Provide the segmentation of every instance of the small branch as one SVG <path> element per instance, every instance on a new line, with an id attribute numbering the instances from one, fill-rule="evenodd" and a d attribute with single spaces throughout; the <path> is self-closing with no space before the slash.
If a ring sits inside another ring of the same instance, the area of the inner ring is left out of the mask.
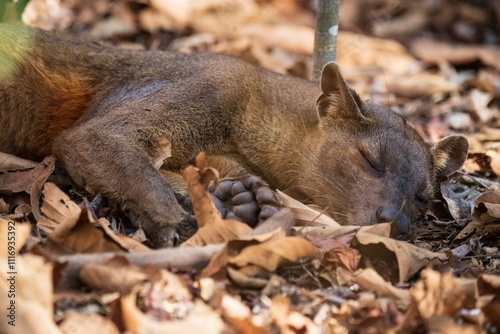
<path id="1" fill-rule="evenodd" d="M 80 287 L 80 282 L 78 276 L 83 266 L 88 263 L 94 264 L 103 263 L 118 255 L 124 256 L 130 263 L 140 266 L 151 264 L 159 268 L 174 268 L 181 271 L 194 272 L 198 272 L 202 270 L 219 251 L 225 246 L 223 244 L 198 247 L 167 248 L 155 250 L 150 252 L 130 253 L 106 253 L 76 254 L 56 257 L 52 259 L 63 265 L 60 274 L 59 280 L 56 285 L 58 290 L 66 290 Z"/>
<path id="2" fill-rule="evenodd" d="M 339 22 L 339 4 L 340 0 L 318 0 L 318 7 L 316 21 L 314 48 L 313 59 L 313 76 L 314 80 L 319 80 L 322 69 L 326 63 L 336 60 L 336 51 Z"/>

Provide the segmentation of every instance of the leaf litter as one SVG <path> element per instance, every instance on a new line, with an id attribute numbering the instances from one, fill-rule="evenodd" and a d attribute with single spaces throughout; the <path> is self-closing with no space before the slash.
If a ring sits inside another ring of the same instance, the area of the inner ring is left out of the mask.
<path id="1" fill-rule="evenodd" d="M 406 241 L 390 239 L 388 224 L 364 227 L 338 225 L 332 218 L 283 194 L 277 193 L 285 208 L 254 229 L 238 221 L 221 218 L 209 194 L 210 183 L 217 182 L 217 173 L 199 156 L 196 165 L 183 170 L 198 225 L 197 231 L 181 248 L 153 250 L 148 246 L 110 200 L 95 211 L 89 204 L 93 196 L 70 183 L 54 166 L 53 157 L 38 163 L 0 154 L 0 242 L 5 245 L 9 222 L 15 221 L 19 270 L 18 332 L 43 333 L 97 332 L 102 333 L 224 332 L 261 333 L 417 332 L 494 333 L 500 329 L 500 194 L 500 71 L 497 46 L 500 34 L 488 11 L 500 17 L 500 8 L 495 1 L 458 2 L 403 2 L 355 0 L 341 2 L 338 60 L 348 81 L 362 96 L 400 112 L 430 143 L 456 131 L 468 136 L 471 150 L 462 171 L 439 185 L 438 198 L 424 220 L 417 223 Z M 88 34 L 123 47 L 170 50 L 185 52 L 222 52 L 275 71 L 306 78 L 310 77 L 314 18 L 314 1 L 299 2 L 239 0 L 232 3 L 218 0 L 182 1 L 170 0 L 118 2 L 99 1 L 76 4 L 43 0 L 31 0 L 25 11 L 25 22 L 42 28 Z M 0 332 L 13 332 L 4 322 L 0 322 Z M 1 277 L 0 290 L 6 293 L 6 277 Z M 50 3 L 58 10 L 40 10 Z M 0 308 L 7 307 L 5 299 L 0 299 Z"/>

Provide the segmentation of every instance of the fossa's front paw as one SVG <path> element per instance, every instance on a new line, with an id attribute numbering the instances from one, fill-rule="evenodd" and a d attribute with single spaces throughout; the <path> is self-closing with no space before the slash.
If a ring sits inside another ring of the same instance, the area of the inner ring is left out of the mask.
<path id="1" fill-rule="evenodd" d="M 127 212 L 131 220 L 134 225 L 143 229 L 147 237 L 154 247 L 158 248 L 178 246 L 183 239 L 182 230 L 185 226 L 184 221 L 190 217 L 186 214 L 181 216 L 172 214 L 149 213 L 137 210 Z"/>
<path id="2" fill-rule="evenodd" d="M 252 176 L 239 180 L 226 180 L 221 182 L 212 193 L 216 207 L 221 213 L 224 219 L 235 219 L 244 222 L 253 227 L 270 217 L 281 209 L 281 204 L 275 194 L 263 180 L 256 176 Z"/>

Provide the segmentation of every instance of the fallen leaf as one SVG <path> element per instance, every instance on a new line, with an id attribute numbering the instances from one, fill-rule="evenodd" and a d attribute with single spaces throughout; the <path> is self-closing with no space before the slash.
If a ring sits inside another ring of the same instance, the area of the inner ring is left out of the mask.
<path id="1" fill-rule="evenodd" d="M 316 247 L 306 240 L 300 237 L 287 237 L 283 238 L 271 239 L 265 242 L 256 245 L 252 245 L 244 248 L 238 255 L 230 257 L 229 262 L 238 266 L 239 267 L 243 267 L 249 265 L 256 265 L 265 269 L 271 272 L 276 270 L 281 265 L 285 263 L 294 262 L 304 259 L 321 258 L 321 254 Z"/>
<path id="2" fill-rule="evenodd" d="M 500 327 L 500 277 L 496 275 L 486 275 L 486 274 L 479 277 L 477 281 L 478 306 L 482 309 L 485 314 L 487 318 L 493 325 L 493 326 Z"/>
<path id="3" fill-rule="evenodd" d="M 461 244 L 465 240 L 472 236 L 481 236 L 486 235 L 489 233 L 494 233 L 499 227 L 498 223 L 500 220 L 500 192 L 486 192 L 478 196 L 474 201 L 474 211 L 472 215 L 472 221 L 463 228 L 455 237 L 452 242 L 453 245 Z"/>
<path id="4" fill-rule="evenodd" d="M 10 212 L 11 207 L 10 204 L 6 203 L 4 199 L 2 198 L 0 198 L 0 215 L 6 214 Z"/>
<path id="5" fill-rule="evenodd" d="M 163 29 L 163 30 L 168 31 L 174 31 L 177 27 L 175 22 L 167 15 L 164 13 L 150 8 L 146 8 L 138 13 L 138 20 L 141 28 L 148 32 L 152 34 L 156 33 Z"/>
<path id="6" fill-rule="evenodd" d="M 124 250 L 132 253 L 137 252 L 148 252 L 152 250 L 140 242 L 142 241 L 117 233 L 109 228 L 110 223 L 107 219 L 103 218 L 99 218 L 97 222 L 94 222 L 92 218 L 91 222 L 102 229 L 105 234 L 108 238 L 112 240 Z"/>
<path id="7" fill-rule="evenodd" d="M 34 184 L 43 184 L 48 177 L 53 173 L 55 164 L 55 156 L 47 156 L 41 163 L 37 164 L 35 168 L 27 171 L 19 171 L 0 174 L 0 194 L 8 194 L 22 192 L 30 193 Z"/>
<path id="8" fill-rule="evenodd" d="M 28 2 L 23 12 L 22 19 L 24 24 L 36 27 L 45 30 L 65 30 L 71 23 L 74 17 L 74 13 L 71 9 L 71 4 L 60 0 L 34 0 Z"/>
<path id="9" fill-rule="evenodd" d="M 478 89 L 472 89 L 468 95 L 469 105 L 469 109 L 478 116 L 482 123 L 486 123 L 490 122 L 494 118 L 500 116 L 500 111 L 497 109 L 493 109 L 488 107 L 489 104 L 494 97 L 491 93 L 485 93 Z"/>
<path id="10" fill-rule="evenodd" d="M 360 242 L 358 244 L 353 241 L 353 247 L 359 250 L 362 255 L 369 258 L 377 259 L 381 259 L 390 266 L 392 261 L 396 261 L 399 275 L 398 282 L 404 282 L 410 278 L 421 269 L 434 261 L 441 263 L 447 260 L 448 256 L 443 253 L 435 253 L 402 241 L 367 233 L 358 232 L 355 237 L 355 241 Z"/>
<path id="11" fill-rule="evenodd" d="M 130 35 L 137 32 L 136 17 L 127 4 L 119 2 L 112 6 L 110 15 L 105 18 L 95 22 L 93 26 L 88 33 L 92 38 L 98 39 L 97 38 L 101 39 L 110 38 L 117 35 Z"/>
<path id="12" fill-rule="evenodd" d="M 338 38 L 337 55 L 338 62 L 342 66 L 343 72 L 348 73 L 350 67 L 375 67 L 380 68 L 385 75 L 393 75 L 400 76 L 408 74 L 410 70 L 416 67 L 417 61 L 413 56 L 411 56 L 403 45 L 395 40 L 376 38 L 364 35 L 346 31 L 340 31 Z M 345 78 L 349 79 L 348 74 Z"/>
<path id="13" fill-rule="evenodd" d="M 46 183 L 43 190 L 44 200 L 41 209 L 43 215 L 36 226 L 48 233 L 48 240 L 79 253 L 106 252 L 124 251 L 125 250 L 138 252 L 143 251 L 150 251 L 147 247 L 142 245 L 136 241 L 123 235 L 118 235 L 108 229 L 108 223 L 105 219 L 101 219 L 96 223 L 92 214 L 85 205 L 81 208 L 68 198 L 69 197 L 52 183 Z"/>
<path id="14" fill-rule="evenodd" d="M 344 247 L 339 247 L 330 250 L 324 254 L 322 262 L 323 267 L 331 271 L 337 269 L 340 265 L 345 269 L 352 274 L 358 269 L 361 256 L 357 250 L 352 248 Z"/>
<path id="15" fill-rule="evenodd" d="M 490 166 L 492 171 L 498 176 L 500 176 L 500 152 L 496 150 L 487 150 L 485 154 L 491 159 L 490 162 Z"/>
<path id="16" fill-rule="evenodd" d="M 319 327 L 310 319 L 304 315 L 292 310 L 289 299 L 283 296 L 273 298 L 270 311 L 273 319 L 282 334 L 290 334 L 301 333 L 312 334 L 321 332 Z"/>
<path id="17" fill-rule="evenodd" d="M 407 309 L 409 305 L 410 301 L 410 292 L 411 291 L 395 287 L 378 274 L 376 271 L 370 268 L 365 269 L 361 270 L 354 274 L 354 282 L 358 284 L 361 288 L 367 291 L 373 292 L 379 297 L 385 297 L 394 300 L 401 309 Z"/>
<path id="18" fill-rule="evenodd" d="M 20 158 L 16 156 L 6 153 L 0 152 L 0 172 L 3 172 L 17 170 L 23 170 L 35 168 L 39 164 L 36 162 Z"/>
<path id="19" fill-rule="evenodd" d="M 442 275 L 437 272 L 430 269 L 425 269 L 421 274 L 421 278 L 415 285 L 411 292 L 411 301 L 405 321 L 400 330 L 403 332 L 409 332 L 425 330 L 432 327 L 434 331 L 442 332 L 445 326 L 452 324 L 457 312 L 464 306 L 465 296 L 462 290 L 450 273 Z M 442 321 L 443 318 L 451 321 Z"/>
<path id="20" fill-rule="evenodd" d="M 118 334 L 120 333 L 118 329 L 115 324 L 108 319 L 96 313 L 81 313 L 70 310 L 65 313 L 64 319 L 59 326 L 62 333 L 69 334 L 84 334 L 89 333 L 112 334 Z"/>
<path id="21" fill-rule="evenodd" d="M 438 64 L 440 61 L 445 60 L 453 64 L 463 64 L 479 60 L 488 65 L 500 69 L 500 47 L 491 45 L 477 45 L 453 44 L 426 39 L 416 39 L 411 44 L 411 51 L 418 57 L 429 63 Z"/>
<path id="22" fill-rule="evenodd" d="M 464 199 L 458 195 L 453 191 L 451 187 L 453 184 L 449 182 L 442 182 L 440 185 L 442 195 L 446 202 L 450 213 L 457 223 L 461 224 L 471 220 L 472 210 L 472 202 Z"/>
<path id="23" fill-rule="evenodd" d="M 388 91 L 401 96 L 414 98 L 425 97 L 438 93 L 449 93 L 456 89 L 456 85 L 451 83 L 440 75 L 431 73 L 426 71 L 421 71 L 419 72 L 413 73 L 402 76 L 403 75 L 386 75 L 380 78 L 384 82 L 379 84 L 386 83 Z"/>
<path id="24" fill-rule="evenodd" d="M 230 325 L 237 329 L 240 333 L 249 334 L 267 334 L 272 332 L 265 329 L 265 327 L 257 325 L 252 318 L 252 313 L 250 309 L 244 304 L 239 300 L 229 295 L 225 294 L 222 298 L 220 307 L 224 318 Z"/>
<path id="25" fill-rule="evenodd" d="M 472 129 L 474 123 L 472 118 L 469 113 L 459 112 L 453 112 L 455 113 L 448 114 L 445 119 L 446 124 L 451 128 L 457 130 L 468 131 L 466 130 Z"/>
<path id="26" fill-rule="evenodd" d="M 252 23 L 254 24 L 238 25 L 236 33 L 249 38 L 254 41 L 258 41 L 268 48 L 273 48 L 278 47 L 289 52 L 307 55 L 311 55 L 312 53 L 314 41 L 314 30 L 310 27 L 282 24 Z"/>
<path id="27" fill-rule="evenodd" d="M 248 225 L 238 221 L 230 219 L 224 220 L 212 200 L 211 196 L 208 190 L 210 183 L 218 181 L 218 173 L 215 169 L 208 167 L 204 153 L 200 153 L 196 159 L 196 163 L 197 167 L 189 166 L 182 171 L 182 175 L 187 184 L 188 192 L 193 204 L 193 208 L 198 224 L 199 229 L 192 237 L 182 244 L 182 246 L 193 246 L 222 243 L 231 240 L 233 240 L 248 233 L 253 230 Z"/>
<path id="28" fill-rule="evenodd" d="M 39 221 L 37 225 L 39 228 L 47 233 L 51 233 L 59 226 L 63 226 L 67 224 L 73 226 L 79 218 L 82 210 L 78 205 L 69 199 L 69 197 L 53 184 L 53 183 L 45 183 L 43 191 L 44 197 L 41 210 L 44 215 L 42 220 Z"/>
<path id="29" fill-rule="evenodd" d="M 277 190 L 278 197 L 284 206 L 291 209 L 297 221 L 297 229 L 301 231 L 303 234 L 313 236 L 317 238 L 327 238 L 331 239 L 340 236 L 351 234 L 358 231 L 363 232 L 376 234 L 389 237 L 390 235 L 390 224 L 379 224 L 368 226 L 355 226 L 351 225 L 343 226 L 325 214 L 309 207 L 282 192 Z"/>
<path id="30" fill-rule="evenodd" d="M 282 192 L 277 189 L 277 195 L 279 199 L 285 207 L 291 208 L 299 225 L 314 226 L 326 226 L 338 227 L 342 226 L 335 221 L 335 220 L 324 214 L 312 209 L 300 202 Z"/>
<path id="31" fill-rule="evenodd" d="M 123 329 L 129 332 L 140 334 L 146 333 L 150 334 L 173 333 L 195 333 L 218 334 L 222 333 L 224 328 L 224 324 L 220 318 L 219 314 L 200 301 L 194 301 L 187 312 L 186 316 L 181 319 L 159 322 L 143 313 L 137 306 L 137 297 L 138 291 L 136 290 L 122 298 L 120 302 L 120 317 L 123 322 Z"/>
<path id="32" fill-rule="evenodd" d="M 378 20 L 374 25 L 373 30 L 374 35 L 381 37 L 397 36 L 400 37 L 408 35 L 414 34 L 422 30 L 428 23 L 430 18 L 427 12 L 423 9 L 418 8 L 414 10 L 407 11 L 403 14 L 397 17 L 382 21 Z"/>
<path id="33" fill-rule="evenodd" d="M 259 226 L 252 232 L 236 240 L 229 241 L 221 251 L 216 254 L 200 275 L 201 278 L 205 277 L 209 277 L 219 272 L 227 265 L 231 263 L 242 269 L 241 267 L 246 267 L 242 272 L 246 275 L 250 276 L 264 269 L 269 271 L 273 271 L 282 264 L 308 258 L 320 258 L 321 254 L 317 247 L 303 238 L 299 237 L 286 237 L 286 228 L 279 226 L 272 230 L 265 225 L 276 226 L 276 222 L 286 221 L 290 221 L 286 216 L 291 216 L 289 212 L 283 210 L 272 217 Z M 282 218 L 274 216 L 284 216 Z"/>
<path id="34" fill-rule="evenodd" d="M 234 269 L 228 266 L 226 268 L 227 276 L 231 281 L 234 285 L 240 288 L 255 289 L 262 289 L 266 287 L 270 282 L 265 278 L 260 278 L 256 275 L 262 271 L 262 269 L 255 266 L 247 266 L 244 270 L 244 272 Z"/>
<path id="35" fill-rule="evenodd" d="M 132 265 L 122 256 L 117 255 L 113 258 L 103 263 L 93 264 L 95 263 L 89 263 L 83 266 L 79 274 L 79 279 L 90 288 L 108 292 L 115 292 L 126 293 L 130 292 L 133 286 L 147 279 L 148 275 L 142 271 L 139 267 Z"/>
<path id="36" fill-rule="evenodd" d="M 483 222 L 487 223 L 500 220 L 500 192 L 493 191 L 491 192 L 486 192 L 482 194 L 474 200 L 474 205 L 475 209 L 474 212 L 474 216 L 478 218 Z"/>

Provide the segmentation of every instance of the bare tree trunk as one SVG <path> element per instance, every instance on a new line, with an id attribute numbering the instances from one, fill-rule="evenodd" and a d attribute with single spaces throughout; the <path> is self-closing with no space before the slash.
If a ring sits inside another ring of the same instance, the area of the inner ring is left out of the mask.
<path id="1" fill-rule="evenodd" d="M 315 80 L 319 80 L 323 66 L 328 62 L 336 60 L 336 50 L 339 20 L 339 4 L 340 0 L 318 0 L 318 7 L 317 11 L 315 35 L 313 59 L 313 77 Z"/>

